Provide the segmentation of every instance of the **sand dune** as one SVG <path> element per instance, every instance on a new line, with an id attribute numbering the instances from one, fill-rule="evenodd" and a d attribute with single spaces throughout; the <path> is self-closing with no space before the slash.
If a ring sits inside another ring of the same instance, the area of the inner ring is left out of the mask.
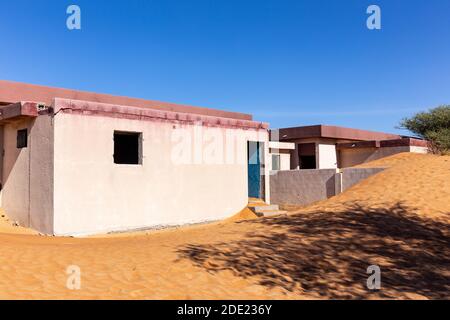
<path id="1" fill-rule="evenodd" d="M 450 234 L 449 230 L 450 202 L 450 157 L 423 155 L 400 154 L 365 166 L 389 166 L 387 170 L 364 181 L 338 196 L 291 213 L 288 217 L 244 220 L 253 216 L 247 210 L 224 222 L 178 229 L 81 239 L 43 237 L 25 229 L 13 227 L 5 219 L 0 224 L 0 299 L 275 299 L 332 298 L 405 298 L 450 298 Z M 366 288 L 366 267 L 371 264 L 381 265 L 382 273 L 382 289 L 374 292 Z M 81 290 L 69 290 L 66 285 L 67 279 L 66 268 L 75 264 L 81 268 Z"/>
<path id="2" fill-rule="evenodd" d="M 386 167 L 386 170 L 361 182 L 349 190 L 331 199 L 316 204 L 308 209 L 315 209 L 334 210 L 340 206 L 356 203 L 371 208 L 382 208 L 399 203 L 408 207 L 409 211 L 425 217 L 442 219 L 448 223 L 450 216 L 450 157 L 407 153 L 403 153 L 381 159 L 359 166 L 360 167 Z"/>

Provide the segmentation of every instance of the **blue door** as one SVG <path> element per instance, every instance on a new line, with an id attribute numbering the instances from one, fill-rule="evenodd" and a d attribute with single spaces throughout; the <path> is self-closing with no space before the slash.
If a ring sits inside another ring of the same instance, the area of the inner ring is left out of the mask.
<path id="1" fill-rule="evenodd" d="M 261 167 L 262 147 L 262 143 L 258 142 L 253 142 L 249 141 L 248 144 L 248 196 L 254 198 L 261 198 Z"/>

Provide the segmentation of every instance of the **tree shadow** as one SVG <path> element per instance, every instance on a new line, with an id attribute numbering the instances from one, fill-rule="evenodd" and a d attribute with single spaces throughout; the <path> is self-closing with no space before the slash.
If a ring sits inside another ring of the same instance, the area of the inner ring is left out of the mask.
<path id="1" fill-rule="evenodd" d="M 316 211 L 289 216 L 240 222 L 250 225 L 251 231 L 242 238 L 231 242 L 202 245 L 189 244 L 177 250 L 180 258 L 187 259 L 210 272 L 230 270 L 235 274 L 244 278 L 256 277 L 261 285 L 269 287 L 280 287 L 291 292 L 301 294 L 311 294 L 321 298 L 343 299 L 392 298 L 414 298 L 413 294 L 419 294 L 428 298 L 441 299 L 450 297 L 450 225 L 445 222 L 423 218 L 415 214 L 413 209 L 398 203 L 385 209 L 369 208 L 354 204 L 342 210 L 330 213 Z M 374 291 L 367 289 L 366 281 L 369 276 L 366 272 L 369 265 L 378 265 L 381 269 L 381 289 Z"/>

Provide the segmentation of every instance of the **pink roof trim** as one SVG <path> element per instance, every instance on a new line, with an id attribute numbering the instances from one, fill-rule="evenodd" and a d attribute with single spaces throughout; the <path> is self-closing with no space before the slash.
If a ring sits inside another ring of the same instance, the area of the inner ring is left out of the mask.
<path id="1" fill-rule="evenodd" d="M 165 111 L 122 105 L 117 105 L 85 101 L 55 98 L 53 105 L 55 114 L 62 112 L 75 114 L 101 116 L 127 119 L 134 120 L 154 120 L 176 122 L 200 123 L 207 126 L 214 126 L 234 128 L 259 129 L 267 130 L 269 126 L 267 123 L 246 120 L 234 119 L 212 116 L 178 112 Z"/>

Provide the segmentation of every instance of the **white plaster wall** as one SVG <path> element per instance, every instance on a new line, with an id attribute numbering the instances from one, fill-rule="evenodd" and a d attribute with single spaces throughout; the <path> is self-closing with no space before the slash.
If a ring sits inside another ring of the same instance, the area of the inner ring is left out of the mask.
<path id="1" fill-rule="evenodd" d="M 415 153 L 419 153 L 424 154 L 428 153 L 428 148 L 426 147 L 414 146 L 410 146 L 410 152 Z"/>
<path id="2" fill-rule="evenodd" d="M 274 151 L 270 152 L 270 159 L 272 159 L 271 155 L 278 155 L 280 158 L 280 170 L 290 170 L 291 160 L 290 162 L 291 155 L 289 151 L 283 152 L 272 152 Z M 272 164 L 270 167 L 272 168 Z"/>
<path id="3" fill-rule="evenodd" d="M 318 160 L 317 165 L 318 163 L 318 169 L 333 169 L 337 168 L 337 160 L 336 145 L 334 144 L 330 144 L 320 143 L 316 145 L 316 147 Z"/>
<path id="4" fill-rule="evenodd" d="M 53 234 L 53 186 L 52 182 L 53 172 L 53 138 L 52 121 L 50 116 L 44 115 L 32 120 L 28 119 L 9 123 L 4 126 L 4 151 L 2 175 L 2 206 L 9 218 L 23 226 L 32 228 L 47 234 Z M 17 138 L 17 130 L 28 129 L 28 142 L 26 148 L 18 149 L 16 144 Z"/>
<path id="5" fill-rule="evenodd" d="M 17 130 L 28 129 L 28 134 L 30 134 L 31 121 L 27 120 L 23 120 L 12 123 L 9 123 L 4 126 L 4 150 L 2 180 L 2 207 L 10 219 L 17 222 L 21 225 L 26 227 L 30 227 L 29 210 L 29 187 L 30 165 L 29 148 L 18 149 L 16 144 L 17 138 Z"/>
<path id="6" fill-rule="evenodd" d="M 290 153 L 281 153 L 280 156 L 280 170 L 290 170 Z"/>
<path id="7" fill-rule="evenodd" d="M 266 148 L 266 159 L 268 159 L 268 134 L 264 129 L 256 136 L 256 131 L 237 129 L 230 130 L 241 139 L 234 149 L 242 154 L 243 160 L 221 160 L 220 152 L 212 152 L 206 147 L 214 136 L 225 136 L 225 129 L 202 127 L 204 137 L 208 136 L 202 152 L 191 151 L 193 162 L 180 164 L 173 161 L 174 146 L 180 137 L 172 141 L 174 131 L 181 126 L 167 122 L 143 121 L 95 116 L 88 116 L 60 113 L 55 117 L 54 214 L 55 235 L 81 235 L 165 225 L 176 225 L 222 219 L 237 213 L 246 206 L 248 200 L 246 139 L 264 141 Z M 139 132 L 143 132 L 143 165 L 118 165 L 113 163 L 113 134 L 114 130 Z M 192 126 L 185 125 L 180 127 L 191 132 Z M 266 166 L 266 181 L 268 181 L 268 166 Z"/>

